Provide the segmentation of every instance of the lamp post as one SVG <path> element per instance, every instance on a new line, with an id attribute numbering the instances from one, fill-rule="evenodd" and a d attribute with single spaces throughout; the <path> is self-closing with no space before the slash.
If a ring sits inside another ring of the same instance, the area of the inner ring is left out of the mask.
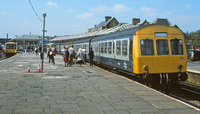
<path id="1" fill-rule="evenodd" d="M 43 13 L 43 19 L 44 17 L 43 26 L 43 31 L 42 29 L 43 33 L 42 43 L 42 47 L 41 60 L 41 71 L 43 71 L 43 66 L 44 52 L 44 39 L 46 30 L 45 29 L 45 21 L 46 13 Z"/>

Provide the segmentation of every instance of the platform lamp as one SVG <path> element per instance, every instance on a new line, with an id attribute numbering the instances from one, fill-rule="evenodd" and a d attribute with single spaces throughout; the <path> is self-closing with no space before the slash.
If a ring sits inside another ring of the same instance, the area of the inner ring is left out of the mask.
<path id="1" fill-rule="evenodd" d="M 44 52 L 44 42 L 45 32 L 47 32 L 45 29 L 45 21 L 46 13 L 43 13 L 43 19 L 44 17 L 43 26 L 43 31 L 42 29 L 43 33 L 42 43 L 42 47 L 41 60 L 41 71 L 43 71 L 43 66 Z"/>

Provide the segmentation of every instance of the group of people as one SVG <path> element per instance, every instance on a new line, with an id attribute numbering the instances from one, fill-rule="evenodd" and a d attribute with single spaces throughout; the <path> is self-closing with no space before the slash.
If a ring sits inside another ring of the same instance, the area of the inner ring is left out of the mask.
<path id="1" fill-rule="evenodd" d="M 78 53 L 75 53 L 73 46 L 72 44 L 71 46 L 68 50 L 68 46 L 66 49 L 65 46 L 63 50 L 64 56 L 63 55 L 64 59 L 63 57 L 64 63 L 65 67 L 66 66 L 70 65 L 70 68 L 73 63 L 73 60 L 74 58 L 77 59 L 77 63 L 81 65 L 80 66 L 81 68 L 82 64 L 86 64 L 86 52 L 85 48 L 81 49 L 82 48 L 79 48 Z M 93 61 L 94 53 L 91 47 L 89 53 L 90 54 L 88 54 L 90 58 L 90 66 L 94 65 L 93 64 Z"/>
<path id="2" fill-rule="evenodd" d="M 66 48 L 65 46 L 64 49 L 62 50 L 63 52 L 63 57 L 64 65 L 65 67 L 69 65 L 70 65 L 70 68 L 74 62 L 73 58 L 74 60 L 75 58 L 77 62 L 76 63 L 80 64 L 80 68 L 82 65 L 82 64 L 86 64 L 86 56 L 87 52 L 85 48 L 79 48 L 78 52 L 76 54 L 75 52 L 72 43 L 69 49 L 68 47 Z M 50 49 L 48 46 L 47 51 L 47 58 L 49 58 L 49 64 L 52 63 L 50 64 L 55 64 L 55 60 L 54 57 L 56 54 L 56 50 L 53 45 Z M 90 59 L 89 60 L 90 66 L 93 66 L 93 63 L 94 53 L 92 49 L 91 47 L 88 54 Z"/>

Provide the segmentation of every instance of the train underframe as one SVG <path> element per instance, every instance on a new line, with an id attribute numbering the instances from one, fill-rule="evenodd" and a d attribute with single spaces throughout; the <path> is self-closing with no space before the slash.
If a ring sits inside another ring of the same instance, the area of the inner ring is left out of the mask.
<path id="1" fill-rule="evenodd" d="M 182 81 L 186 81 L 188 78 L 188 76 L 186 72 L 169 73 L 156 73 L 152 74 L 147 72 L 148 73 L 142 74 L 136 74 L 120 69 L 107 65 L 106 65 L 98 62 L 94 62 L 97 66 L 101 67 L 107 70 L 115 70 L 117 74 L 118 73 L 124 73 L 129 75 L 133 75 L 132 76 L 137 78 L 140 82 L 148 86 L 156 89 L 160 89 L 166 91 L 166 92 L 172 90 L 170 89 L 175 89 L 179 87 L 179 83 L 177 82 Z"/>
<path id="2" fill-rule="evenodd" d="M 10 57 L 16 55 L 18 53 L 5 53 L 6 57 Z"/>
<path id="3" fill-rule="evenodd" d="M 147 74 L 141 74 L 137 75 L 137 78 L 143 82 L 144 84 L 153 88 L 160 89 L 167 91 L 171 90 L 172 89 L 176 89 L 174 88 L 178 87 L 178 81 L 186 81 L 188 77 L 188 75 L 184 72 L 179 72 L 177 73 L 161 73 L 151 74 L 145 73 Z"/>

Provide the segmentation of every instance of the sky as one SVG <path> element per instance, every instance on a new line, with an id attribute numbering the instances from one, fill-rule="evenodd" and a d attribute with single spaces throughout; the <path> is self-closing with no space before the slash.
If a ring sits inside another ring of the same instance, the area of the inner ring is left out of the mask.
<path id="1" fill-rule="evenodd" d="M 45 29 L 48 31 L 44 34 L 47 36 L 54 36 L 71 35 L 75 34 L 84 33 L 90 28 L 92 28 L 96 25 L 105 20 L 105 16 L 115 17 L 119 22 L 124 23 L 132 23 L 132 18 L 139 18 L 142 23 L 145 19 L 149 22 L 153 22 L 157 18 L 167 18 L 172 25 L 178 25 L 180 29 L 184 32 L 194 32 L 200 29 L 200 0 L 0 0 L 0 38 L 6 38 L 6 34 L 8 33 L 8 37 L 11 38 L 25 34 L 43 35 L 42 31 L 43 27 L 43 13 L 46 13 L 47 15 L 45 19 Z M 36 14 L 30 5 L 30 1 L 36 12 Z"/>

